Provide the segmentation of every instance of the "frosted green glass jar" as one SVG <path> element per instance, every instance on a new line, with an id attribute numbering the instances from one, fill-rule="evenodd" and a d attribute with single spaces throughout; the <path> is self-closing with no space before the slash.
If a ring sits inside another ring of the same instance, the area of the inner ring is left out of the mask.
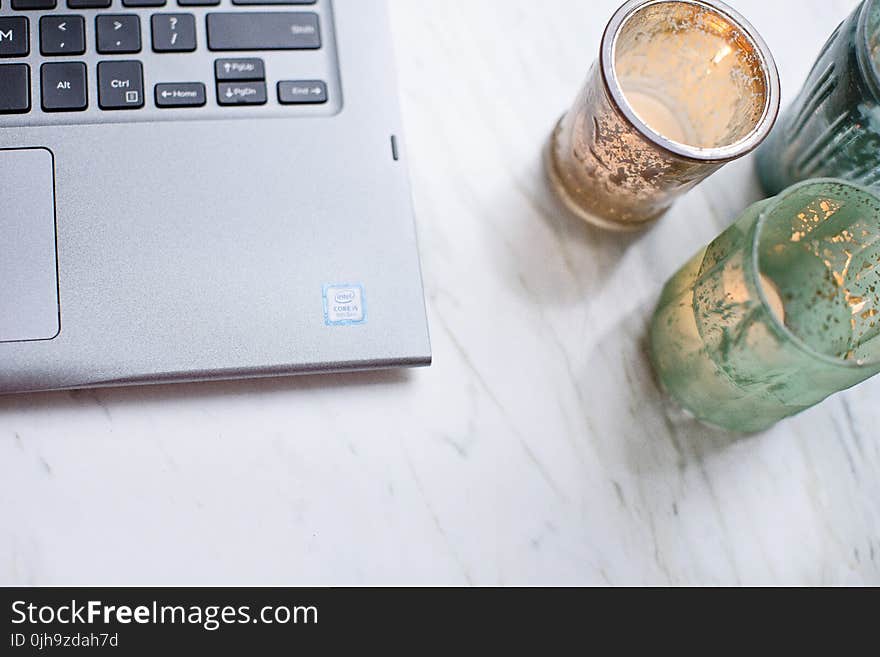
<path id="1" fill-rule="evenodd" d="M 770 194 L 776 194 L 794 183 L 817 177 L 843 178 L 867 186 L 880 186 L 880 0 L 866 0 L 835 31 L 823 48 L 800 94 L 778 123 L 776 127 L 757 154 L 758 172 L 765 190 Z"/>
<path id="2" fill-rule="evenodd" d="M 843 181 L 823 179 L 797 184 L 777 197 L 753 205 L 728 229 L 680 270 L 666 285 L 653 320 L 651 340 L 653 362 L 662 385 L 686 409 L 702 421 L 743 433 L 762 430 L 880 372 L 880 198 L 870 190 Z"/>

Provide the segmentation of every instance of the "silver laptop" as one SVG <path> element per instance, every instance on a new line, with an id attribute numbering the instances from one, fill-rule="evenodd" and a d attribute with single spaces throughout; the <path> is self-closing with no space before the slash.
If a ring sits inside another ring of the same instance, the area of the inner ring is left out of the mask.
<path id="1" fill-rule="evenodd" d="M 0 393 L 428 365 L 431 357 L 386 10 L 382 0 L 4 0 L 0 5 Z"/>

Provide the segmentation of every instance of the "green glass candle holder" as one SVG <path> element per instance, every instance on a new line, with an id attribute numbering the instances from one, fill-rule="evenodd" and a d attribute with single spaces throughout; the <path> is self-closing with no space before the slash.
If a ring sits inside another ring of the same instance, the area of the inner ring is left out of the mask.
<path id="1" fill-rule="evenodd" d="M 866 186 L 880 186 L 880 0 L 865 0 L 835 31 L 823 48 L 803 88 L 791 107 L 785 113 L 758 153 L 757 162 L 759 176 L 766 191 L 773 196 L 796 182 L 819 177 L 841 178 Z"/>
<path id="2" fill-rule="evenodd" d="M 652 358 L 661 383 L 684 408 L 706 423 L 745 433 L 762 430 L 880 372 L 880 198 L 869 189 L 839 180 L 821 179 L 795 185 L 776 197 L 751 206 L 734 224 L 680 270 L 666 285 L 653 320 L 651 336 Z"/>

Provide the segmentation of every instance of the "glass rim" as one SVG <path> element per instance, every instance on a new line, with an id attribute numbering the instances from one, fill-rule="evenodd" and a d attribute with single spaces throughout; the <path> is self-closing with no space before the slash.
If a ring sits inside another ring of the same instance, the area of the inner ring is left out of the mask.
<path id="1" fill-rule="evenodd" d="M 769 134 L 778 117 L 781 101 L 780 82 L 777 65 L 767 44 L 753 26 L 740 14 L 720 0 L 628 0 L 612 17 L 603 34 L 600 52 L 600 68 L 604 83 L 613 103 L 627 121 L 651 143 L 682 158 L 703 162 L 726 162 L 742 157 L 757 148 Z M 621 29 L 635 13 L 651 5 L 669 3 L 687 4 L 702 7 L 721 16 L 740 29 L 759 55 L 765 75 L 766 97 L 762 115 L 748 135 L 734 143 L 719 147 L 706 148 L 688 145 L 667 138 L 653 129 L 636 114 L 626 97 L 616 73 L 615 57 Z"/>
<path id="2" fill-rule="evenodd" d="M 761 273 L 759 248 L 761 236 L 770 216 L 784 200 L 808 187 L 825 186 L 831 184 L 852 189 L 873 199 L 880 209 L 880 196 L 869 188 L 843 179 L 827 178 L 816 178 L 797 183 L 789 187 L 776 196 L 766 200 L 752 229 L 750 239 L 751 263 L 743 269 L 749 282 L 757 291 L 758 297 L 771 325 L 776 331 L 778 335 L 788 341 L 810 357 L 833 366 L 858 371 L 872 368 L 880 365 L 880 355 L 864 361 L 850 360 L 830 356 L 818 351 L 809 345 L 789 328 L 773 311 L 760 280 Z"/>

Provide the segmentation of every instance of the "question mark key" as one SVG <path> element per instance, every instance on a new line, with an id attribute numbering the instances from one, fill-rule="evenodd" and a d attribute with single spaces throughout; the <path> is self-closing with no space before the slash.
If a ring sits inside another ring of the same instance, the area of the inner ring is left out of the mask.
<path id="1" fill-rule="evenodd" d="M 152 39 L 152 46 L 154 51 L 159 53 L 176 52 L 190 52 L 195 51 L 197 46 L 195 17 L 191 14 L 156 14 L 151 17 Z"/>

